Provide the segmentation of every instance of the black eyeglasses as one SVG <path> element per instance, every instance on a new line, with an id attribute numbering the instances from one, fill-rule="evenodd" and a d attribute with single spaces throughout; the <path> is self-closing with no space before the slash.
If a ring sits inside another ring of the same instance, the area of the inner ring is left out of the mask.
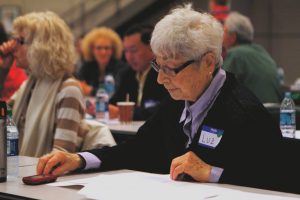
<path id="1" fill-rule="evenodd" d="M 101 51 L 101 50 L 108 51 L 112 49 L 112 46 L 94 46 L 95 49 Z"/>
<path id="2" fill-rule="evenodd" d="M 187 67 L 194 62 L 196 61 L 194 60 L 189 60 L 181 65 L 180 65 L 177 67 L 173 69 L 170 68 L 166 66 L 159 66 L 161 65 L 157 64 L 156 59 L 153 59 L 150 63 L 151 67 L 157 72 L 159 72 L 161 70 L 166 74 L 170 76 L 174 77 L 181 71 Z"/>

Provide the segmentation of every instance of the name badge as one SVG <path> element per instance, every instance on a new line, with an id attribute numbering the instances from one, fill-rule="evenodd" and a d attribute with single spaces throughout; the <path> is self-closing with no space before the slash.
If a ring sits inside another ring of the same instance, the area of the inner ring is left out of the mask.
<path id="1" fill-rule="evenodd" d="M 214 149 L 219 143 L 221 141 L 223 134 L 224 131 L 219 129 L 209 127 L 204 125 L 202 128 L 200 136 L 198 143 L 201 147 L 202 146 Z"/>
<path id="2" fill-rule="evenodd" d="M 145 109 L 154 107 L 160 102 L 153 100 L 149 99 L 151 100 L 145 100 L 144 105 L 144 107 L 147 108 Z"/>

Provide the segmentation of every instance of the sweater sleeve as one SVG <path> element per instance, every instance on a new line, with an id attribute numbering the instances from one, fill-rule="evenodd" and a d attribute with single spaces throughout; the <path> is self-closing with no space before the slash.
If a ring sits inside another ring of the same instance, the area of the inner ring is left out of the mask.
<path id="1" fill-rule="evenodd" d="M 56 127 L 54 137 L 54 149 L 65 150 L 65 151 L 74 152 L 77 150 L 78 145 L 82 139 L 80 135 L 80 124 L 84 116 L 84 102 L 82 93 L 79 84 L 76 80 L 72 79 L 67 79 L 63 84 L 61 89 L 57 96 L 56 103 Z"/>

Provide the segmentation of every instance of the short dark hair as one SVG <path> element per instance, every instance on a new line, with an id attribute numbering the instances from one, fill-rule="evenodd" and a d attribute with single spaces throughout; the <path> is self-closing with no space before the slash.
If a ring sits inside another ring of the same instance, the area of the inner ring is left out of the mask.
<path id="1" fill-rule="evenodd" d="M 144 44 L 149 45 L 150 43 L 151 37 L 154 27 L 152 25 L 140 24 L 134 24 L 134 25 L 128 28 L 124 36 L 129 36 L 138 33 L 142 34 L 141 35 L 141 40 Z"/>
<path id="2" fill-rule="evenodd" d="M 0 21 L 0 46 L 4 41 L 5 43 L 8 39 L 8 36 L 2 23 Z"/>
<path id="3" fill-rule="evenodd" d="M 227 5 L 229 1 L 227 0 L 215 0 L 215 3 L 219 5 L 223 5 L 223 6 Z"/>

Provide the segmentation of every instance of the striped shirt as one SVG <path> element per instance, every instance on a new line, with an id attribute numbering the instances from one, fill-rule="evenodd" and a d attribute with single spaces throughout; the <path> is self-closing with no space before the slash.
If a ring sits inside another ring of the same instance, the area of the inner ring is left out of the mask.
<path id="1" fill-rule="evenodd" d="M 83 94 L 79 82 L 73 78 L 69 78 L 63 82 L 59 92 L 58 93 L 56 99 L 56 117 L 54 139 L 54 143 L 53 148 L 56 149 L 71 152 L 77 151 L 81 148 L 81 144 L 84 138 L 88 131 L 88 129 L 84 127 L 84 125 L 82 122 L 84 115 L 84 108 L 85 110 Z"/>

